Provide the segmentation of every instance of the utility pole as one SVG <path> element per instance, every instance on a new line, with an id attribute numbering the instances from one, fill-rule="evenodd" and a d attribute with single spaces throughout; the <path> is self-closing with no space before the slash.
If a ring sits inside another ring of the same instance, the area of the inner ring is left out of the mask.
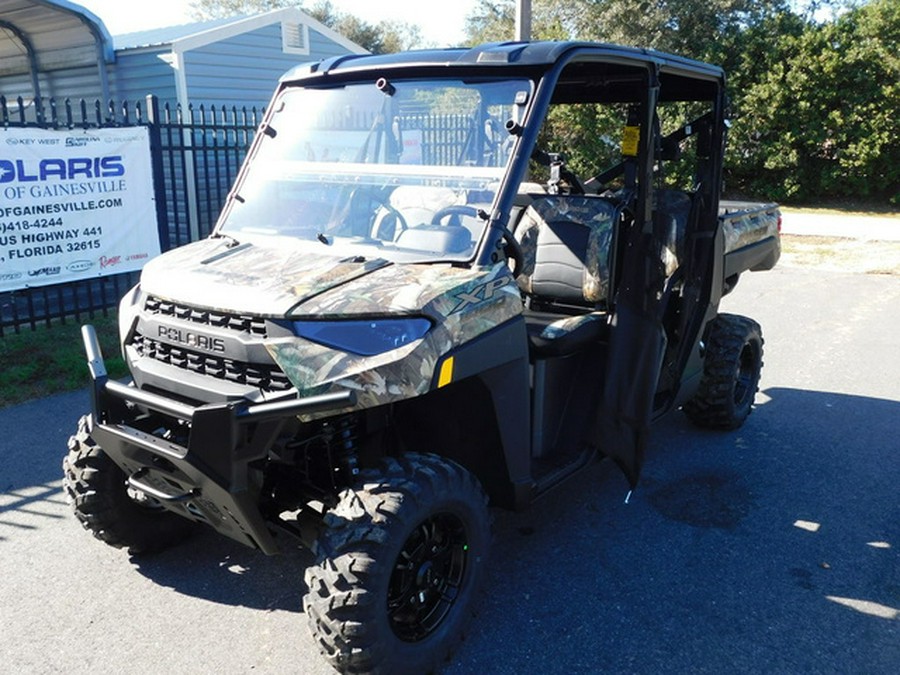
<path id="1" fill-rule="evenodd" d="M 515 41 L 527 41 L 531 39 L 531 0 L 517 0 L 515 28 Z"/>

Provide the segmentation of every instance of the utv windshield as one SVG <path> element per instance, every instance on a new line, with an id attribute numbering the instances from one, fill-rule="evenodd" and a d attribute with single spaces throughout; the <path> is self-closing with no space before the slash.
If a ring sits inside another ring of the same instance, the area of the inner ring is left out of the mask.
<path id="1" fill-rule="evenodd" d="M 386 81 L 328 87 L 287 88 L 274 103 L 275 111 L 220 224 L 219 232 L 241 240 L 268 236 L 294 238 L 321 252 L 326 245 L 338 255 L 365 255 L 399 261 L 422 260 L 465 260 L 471 258 L 481 236 L 513 144 L 503 125 L 522 109 L 531 89 L 531 81 Z"/>

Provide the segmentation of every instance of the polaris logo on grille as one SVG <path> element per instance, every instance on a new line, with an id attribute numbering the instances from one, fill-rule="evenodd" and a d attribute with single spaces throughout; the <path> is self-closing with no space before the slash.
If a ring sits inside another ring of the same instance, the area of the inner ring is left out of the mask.
<path id="1" fill-rule="evenodd" d="M 216 338 L 172 327 L 164 326 L 158 326 L 158 336 L 165 339 L 176 342 L 180 344 L 208 351 L 221 353 L 225 353 L 225 341 L 221 338 Z"/>

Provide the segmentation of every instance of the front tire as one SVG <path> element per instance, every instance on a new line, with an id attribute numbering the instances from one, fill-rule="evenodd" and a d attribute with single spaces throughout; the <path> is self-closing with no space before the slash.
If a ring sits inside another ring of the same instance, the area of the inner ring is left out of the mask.
<path id="1" fill-rule="evenodd" d="M 197 528 L 192 522 L 166 510 L 144 494 L 128 488 L 125 474 L 90 436 L 90 417 L 84 415 L 79 421 L 77 433 L 68 440 L 69 451 L 63 462 L 63 489 L 76 517 L 94 537 L 115 548 L 127 548 L 131 554 L 152 553 L 169 548 L 186 539 Z"/>
<path id="2" fill-rule="evenodd" d="M 399 459 L 386 458 L 379 470 L 363 472 L 356 488 L 343 491 L 339 504 L 325 516 L 325 528 L 314 549 L 318 561 L 305 572 L 309 592 L 303 601 L 310 628 L 323 654 L 338 671 L 346 673 L 428 673 L 441 666 L 461 640 L 483 578 L 490 540 L 490 517 L 485 496 L 476 478 L 456 463 L 433 455 L 408 454 Z"/>
<path id="3" fill-rule="evenodd" d="M 763 340 L 759 324 L 751 319 L 739 315 L 719 314 L 711 323 L 708 333 L 703 373 L 697 393 L 684 405 L 683 410 L 690 420 L 698 426 L 715 429 L 735 429 L 741 426 L 749 415 L 757 392 L 762 368 Z"/>

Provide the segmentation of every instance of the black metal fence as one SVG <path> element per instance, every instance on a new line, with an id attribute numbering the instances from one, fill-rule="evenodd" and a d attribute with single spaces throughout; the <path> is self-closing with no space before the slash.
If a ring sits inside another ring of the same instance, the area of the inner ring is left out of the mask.
<path id="1" fill-rule="evenodd" d="M 209 106 L 160 106 L 155 96 L 150 96 L 143 102 L 120 105 L 66 101 L 61 104 L 52 99 L 35 102 L 16 101 L 11 103 L 0 96 L 0 123 L 4 128 L 24 127 L 64 130 L 146 126 L 150 135 L 160 243 L 162 252 L 209 235 L 261 121 L 263 111 Z M 108 312 L 137 280 L 140 272 L 122 274 L 0 293 L 0 337 L 11 331 L 17 332 L 72 319 L 78 321 Z M 403 127 L 420 131 L 423 159 L 427 164 L 453 165 L 466 160 L 460 153 L 471 152 L 475 118 L 464 115 L 414 114 L 403 117 Z M 354 128 L 369 129 L 370 123 L 357 123 Z"/>
<path id="2" fill-rule="evenodd" d="M 163 251 L 196 240 L 209 234 L 261 120 L 262 110 L 210 106 L 162 107 L 152 95 L 142 102 L 104 105 L 100 102 L 46 100 L 27 103 L 20 98 L 13 103 L 0 96 L 0 123 L 4 127 L 27 127 L 59 130 L 146 126 L 150 133 L 161 247 Z M 106 313 L 137 280 L 138 271 L 86 280 L 0 293 L 0 335 L 73 319 L 80 322 L 84 318 Z"/>

